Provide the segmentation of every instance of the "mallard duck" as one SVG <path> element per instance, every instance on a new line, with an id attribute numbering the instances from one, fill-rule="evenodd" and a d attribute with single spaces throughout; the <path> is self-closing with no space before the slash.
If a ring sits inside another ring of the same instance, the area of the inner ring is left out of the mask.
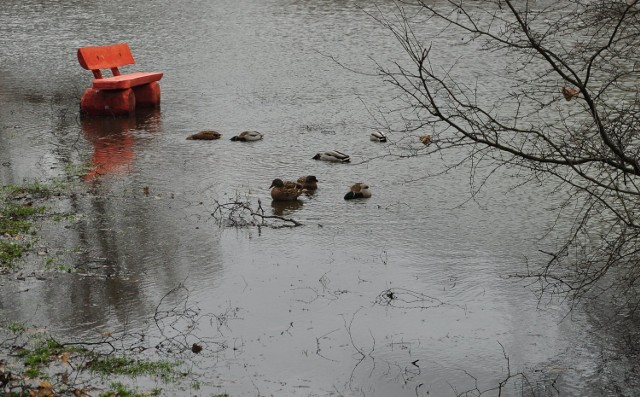
<path id="1" fill-rule="evenodd" d="M 312 175 L 307 175 L 309 176 L 305 176 L 298 178 L 297 183 L 301 185 L 304 189 L 309 190 L 316 190 L 318 186 L 317 185 L 318 181 L 316 177 Z"/>
<path id="2" fill-rule="evenodd" d="M 284 187 L 286 188 L 290 188 L 303 189 L 303 185 L 301 183 L 290 181 L 283 181 Z"/>
<path id="3" fill-rule="evenodd" d="M 273 180 L 271 186 L 270 185 L 272 199 L 278 201 L 289 201 L 296 200 L 303 193 L 303 189 L 299 188 L 296 183 L 292 182 L 285 182 L 278 178 Z"/>
<path id="4" fill-rule="evenodd" d="M 186 138 L 188 140 L 213 140 L 218 139 L 222 136 L 219 132 L 210 130 L 204 130 L 206 131 L 201 131 L 197 133 L 193 134 Z"/>
<path id="5" fill-rule="evenodd" d="M 255 141 L 263 139 L 263 134 L 257 131 L 245 131 L 243 132 L 242 132 L 238 135 L 231 138 L 231 141 Z"/>
<path id="6" fill-rule="evenodd" d="M 382 142 L 387 142 L 387 138 L 385 134 L 379 131 L 375 131 L 371 133 L 370 138 L 371 141 Z"/>
<path id="7" fill-rule="evenodd" d="M 371 197 L 371 192 L 368 185 L 363 183 L 357 183 L 352 185 L 350 191 L 344 197 L 345 200 L 348 200 L 360 198 L 367 198 Z"/>
<path id="8" fill-rule="evenodd" d="M 432 141 L 432 136 L 429 134 L 427 134 L 420 137 L 421 144 L 422 143 L 425 145 L 429 145 Z"/>
<path id="9" fill-rule="evenodd" d="M 332 151 L 329 151 L 317 153 L 312 159 L 316 160 L 320 160 L 336 162 L 341 162 L 343 163 L 350 162 L 350 157 L 347 155 L 336 150 Z"/>
<path id="10" fill-rule="evenodd" d="M 566 101 L 570 101 L 573 98 L 578 96 L 579 92 L 580 91 L 576 89 L 572 89 L 564 87 L 562 89 L 562 93 Z"/>

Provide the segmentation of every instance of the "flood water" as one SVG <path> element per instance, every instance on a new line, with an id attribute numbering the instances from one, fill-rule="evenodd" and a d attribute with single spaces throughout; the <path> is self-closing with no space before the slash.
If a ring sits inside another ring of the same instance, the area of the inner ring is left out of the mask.
<path id="1" fill-rule="evenodd" d="M 23 280 L 1 279 L 0 314 L 3 319 L 47 325 L 50 331 L 71 338 L 93 337 L 106 330 L 147 329 L 161 298 L 182 283 L 189 291 L 189 303 L 222 322 L 201 321 L 192 334 L 205 341 L 205 355 L 193 358 L 202 373 L 200 390 L 178 392 L 202 396 L 226 391 L 232 396 L 450 396 L 478 387 L 481 391 L 496 386 L 507 375 L 507 354 L 512 374 L 526 370 L 539 395 L 608 395 L 606 381 L 625 370 L 606 362 L 602 351 L 617 351 L 621 342 L 613 335 L 604 338 L 581 306 L 568 316 L 565 303 L 538 301 L 527 282 L 507 277 L 539 259 L 537 240 L 555 219 L 547 209 L 554 204 L 539 186 L 512 191 L 513 179 L 497 176 L 476 200 L 469 201 L 469 170 L 463 167 L 438 177 L 426 178 L 442 169 L 442 158 L 422 156 L 403 159 L 381 156 L 404 146 L 416 147 L 418 134 L 391 134 L 389 144 L 372 143 L 368 137 L 381 119 L 379 109 L 389 109 L 397 92 L 377 74 L 376 63 L 406 62 L 396 40 L 352 1 L 276 0 L 149 2 L 3 0 L 0 13 L 0 182 L 7 184 L 66 175 L 71 163 L 97 166 L 79 179 L 92 193 L 61 202 L 62 210 L 82 214 L 69 223 L 45 227 L 37 249 L 74 266 L 74 273 L 48 272 Z M 80 119 L 78 102 L 92 75 L 76 62 L 77 47 L 128 42 L 138 64 L 123 71 L 163 71 L 161 110 L 128 119 Z M 266 214 L 293 218 L 304 225 L 296 228 L 228 227 L 211 216 L 218 204 L 238 200 L 261 204 Z M 294 179 L 310 173 L 320 179 L 318 192 L 291 206 L 272 206 L 268 188 L 273 178 Z M 357 203 L 342 200 L 350 185 L 361 180 L 370 184 L 374 197 Z M 351 154 L 353 164 L 328 164 L 310 159 L 316 152 L 335 149 Z M 252 143 L 231 142 L 229 138 L 243 130 L 263 131 L 265 140 Z M 207 128 L 222 132 L 221 141 L 186 141 L 188 135 Z M 441 59 L 462 57 L 457 46 L 441 46 Z M 516 381 L 502 395 L 528 395 Z M 378 2 L 381 11 L 393 13 L 393 2 Z M 384 299 L 389 288 L 397 299 Z"/>

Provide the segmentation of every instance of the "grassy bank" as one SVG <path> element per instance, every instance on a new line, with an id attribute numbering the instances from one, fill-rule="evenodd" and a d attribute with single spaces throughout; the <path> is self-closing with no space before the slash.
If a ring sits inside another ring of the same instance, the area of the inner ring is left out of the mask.
<path id="1" fill-rule="evenodd" d="M 5 318 L 0 318 L 0 397 L 35 396 L 41 397 L 60 396 L 89 397 L 137 397 L 161 395 L 200 395 L 203 385 L 212 386 L 208 374 L 197 366 L 211 359 L 226 346 L 213 338 L 200 339 L 195 333 L 200 321 L 211 321 L 211 315 L 201 314 L 189 302 L 189 291 L 182 285 L 168 292 L 167 307 L 161 302 L 143 327 L 133 329 L 115 324 L 117 330 L 97 331 L 89 337 L 73 335 Z M 62 178 L 0 187 L 0 278 L 0 285 L 10 279 L 8 284 L 17 285 L 26 280 L 21 274 L 32 270 L 36 272 L 74 272 L 82 262 L 75 263 L 64 244 L 66 230 L 87 215 L 75 213 L 83 206 L 72 205 L 96 194 L 75 173 Z M 31 285 L 26 288 L 6 289 L 4 293 L 21 293 L 30 289 Z M 58 277 L 39 277 L 40 282 L 65 279 Z M 28 322 L 47 324 L 34 315 Z M 207 397 L 228 397 L 228 395 L 208 392 Z M 22 310 L 20 306 L 12 308 L 18 311 Z M 51 238 L 60 240 L 52 243 Z M 173 295 L 182 297 L 174 300 Z"/>
<path id="2" fill-rule="evenodd" d="M 46 202 L 50 197 L 63 195 L 63 186 L 55 182 L 43 183 L 35 182 L 28 184 L 3 186 L 0 191 L 0 268 L 10 269 L 16 266 L 17 261 L 24 253 L 32 248 L 37 230 L 35 223 L 47 215 L 48 209 Z"/>
<path id="3" fill-rule="evenodd" d="M 182 362 L 177 361 L 144 359 L 134 352 L 128 352 L 112 349 L 116 340 L 110 336 L 106 336 L 100 340 L 69 343 L 62 343 L 44 330 L 13 322 L 5 325 L 0 329 L 0 347 L 8 353 L 10 360 L 0 360 L 0 396 L 65 396 L 134 397 L 162 395 L 162 385 L 179 382 L 189 374 L 180 370 Z"/>

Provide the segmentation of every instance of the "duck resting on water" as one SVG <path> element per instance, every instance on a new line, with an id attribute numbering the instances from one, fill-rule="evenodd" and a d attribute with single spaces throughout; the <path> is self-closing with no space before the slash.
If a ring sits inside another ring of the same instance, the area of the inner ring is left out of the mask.
<path id="1" fill-rule="evenodd" d="M 242 142 L 251 141 L 255 141 L 263 139 L 263 134 L 257 131 L 246 131 L 242 132 L 238 135 L 231 138 L 231 141 L 244 141 Z"/>
<path id="2" fill-rule="evenodd" d="M 343 163 L 350 162 L 350 157 L 343 153 L 336 150 L 331 151 L 320 152 L 315 155 L 312 159 L 316 160 L 320 160 L 334 162 L 341 162 Z"/>
<path id="3" fill-rule="evenodd" d="M 371 192 L 368 185 L 363 183 L 357 183 L 352 185 L 349 192 L 344 196 L 344 200 L 348 200 L 360 198 L 371 198 Z"/>
<path id="4" fill-rule="evenodd" d="M 274 201 L 290 201 L 297 200 L 300 195 L 304 192 L 304 189 L 298 184 L 294 182 L 285 182 L 281 179 L 277 178 L 272 181 L 272 183 L 270 187 L 271 191 L 271 196 Z"/>
<path id="5" fill-rule="evenodd" d="M 205 130 L 197 133 L 193 134 L 186 138 L 188 140 L 214 140 L 218 139 L 222 136 L 219 132 L 211 130 Z"/>
<path id="6" fill-rule="evenodd" d="M 298 178 L 297 183 L 301 185 L 303 189 L 310 190 L 317 190 L 318 187 L 317 184 L 318 181 L 316 177 L 312 175 L 307 175 L 309 176 L 305 176 Z"/>
<path id="7" fill-rule="evenodd" d="M 387 138 L 385 134 L 379 131 L 375 131 L 371 133 L 370 138 L 371 141 L 382 142 L 387 142 Z"/>

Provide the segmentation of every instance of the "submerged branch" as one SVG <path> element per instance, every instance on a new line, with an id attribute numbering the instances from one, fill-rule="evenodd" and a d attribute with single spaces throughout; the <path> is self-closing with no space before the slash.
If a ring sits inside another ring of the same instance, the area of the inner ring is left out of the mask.
<path id="1" fill-rule="evenodd" d="M 245 227 L 268 227 L 276 229 L 286 227 L 292 228 L 304 225 L 294 219 L 276 215 L 266 215 L 260 200 L 259 200 L 256 208 L 252 207 L 251 201 L 241 201 L 237 200 L 231 202 L 221 203 L 215 200 L 215 208 L 212 215 L 219 225 L 224 226 L 240 228 Z M 285 223 L 269 221 L 270 220 L 280 221 Z"/>

